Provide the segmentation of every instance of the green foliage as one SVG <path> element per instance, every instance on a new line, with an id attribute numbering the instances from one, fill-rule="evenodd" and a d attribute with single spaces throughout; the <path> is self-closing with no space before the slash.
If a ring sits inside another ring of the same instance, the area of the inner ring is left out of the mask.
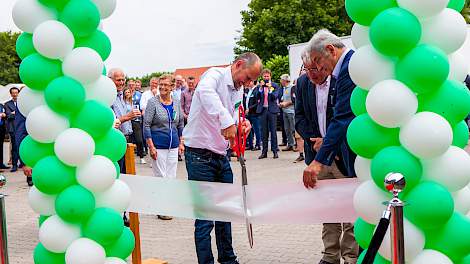
<path id="1" fill-rule="evenodd" d="M 271 69 L 272 73 L 272 81 L 277 82 L 275 83 L 280 83 L 280 76 L 283 74 L 289 74 L 289 60 L 288 56 L 275 55 L 267 61 L 265 63 L 265 68 Z"/>
<path id="2" fill-rule="evenodd" d="M 463 9 L 461 12 L 461 13 L 464 17 L 468 25 L 469 23 L 470 25 L 470 1 L 466 1 Z"/>
<path id="3" fill-rule="evenodd" d="M 353 24 L 347 15 L 345 9 L 344 0 L 252 0 L 249 5 L 249 9 L 241 12 L 243 29 L 235 47 L 235 53 L 238 54 L 248 51 L 252 51 L 256 53 L 264 60 L 271 58 L 274 54 L 283 55 L 288 55 L 287 45 L 299 43 L 308 41 L 317 30 L 324 28 L 328 29 L 339 36 L 349 35 L 351 29 Z"/>
<path id="4" fill-rule="evenodd" d="M 21 33 L 16 33 L 9 31 L 5 32 L 0 32 L 0 84 L 5 85 L 11 83 L 19 83 L 21 82 L 19 77 L 18 70 L 21 61 L 16 52 L 16 42 L 18 37 Z"/>
<path id="5" fill-rule="evenodd" d="M 155 73 L 148 74 L 142 77 L 130 77 L 129 80 L 140 80 L 142 83 L 142 87 L 148 87 L 149 85 L 150 79 L 154 77 L 159 77 L 163 75 L 164 74 L 172 74 L 172 72 L 153 72 Z"/>

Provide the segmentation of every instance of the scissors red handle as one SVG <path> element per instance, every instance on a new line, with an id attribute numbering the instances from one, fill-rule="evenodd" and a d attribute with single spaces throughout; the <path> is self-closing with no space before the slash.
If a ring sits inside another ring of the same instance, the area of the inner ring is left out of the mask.
<path id="1" fill-rule="evenodd" d="M 244 125 L 246 119 L 245 115 L 245 111 L 243 105 L 238 106 L 238 120 L 237 135 L 235 139 L 235 143 L 232 147 L 233 150 L 237 155 L 239 157 L 243 156 L 245 152 L 246 146 L 246 140 L 247 136 L 244 129 L 243 128 L 243 123 Z"/>

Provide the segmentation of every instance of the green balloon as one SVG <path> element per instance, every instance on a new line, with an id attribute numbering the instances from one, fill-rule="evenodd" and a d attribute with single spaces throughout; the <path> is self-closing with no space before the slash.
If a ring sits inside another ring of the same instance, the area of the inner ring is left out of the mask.
<path id="1" fill-rule="evenodd" d="M 354 226 L 354 235 L 357 242 L 361 248 L 368 248 L 375 230 L 375 225 L 370 224 L 366 222 L 361 218 L 358 218 L 355 223 Z"/>
<path id="2" fill-rule="evenodd" d="M 455 10 L 459 12 L 461 12 L 463 9 L 465 5 L 465 0 L 450 0 L 447 7 Z"/>
<path id="3" fill-rule="evenodd" d="M 466 122 L 465 121 L 461 121 L 461 122 L 454 126 L 453 129 L 453 140 L 452 145 L 456 146 L 463 149 L 467 146 L 469 138 L 469 128 Z"/>
<path id="4" fill-rule="evenodd" d="M 26 57 L 21 63 L 19 70 L 19 74 L 21 79 L 25 85 L 32 89 L 43 91 L 51 81 L 60 76 L 62 76 L 62 63 L 58 60 L 52 60 L 41 56 L 37 52 Z"/>
<path id="5" fill-rule="evenodd" d="M 437 113 L 446 119 L 452 127 L 456 125 L 467 117 L 470 112 L 470 92 L 466 86 L 463 83 L 452 80 L 446 80 L 440 88 L 433 92 L 420 95 L 418 98 L 419 105 L 418 110 L 420 112 L 424 111 Z"/>
<path id="6" fill-rule="evenodd" d="M 56 112 L 63 114 L 72 113 L 78 111 L 85 102 L 85 89 L 82 84 L 75 80 L 71 78 L 66 76 L 62 76 L 53 80 L 47 87 L 44 94 L 46 102 L 50 108 Z"/>
<path id="7" fill-rule="evenodd" d="M 75 169 L 64 164 L 55 156 L 48 156 L 38 161 L 34 167 L 32 176 L 34 185 L 42 192 L 48 194 L 57 194 L 61 192 L 68 187 L 76 183 L 75 174 Z"/>
<path id="8" fill-rule="evenodd" d="M 104 62 L 109 56 L 111 52 L 111 42 L 108 37 L 105 33 L 97 29 L 94 33 L 87 37 L 83 38 L 79 38 L 76 40 L 75 47 L 87 47 L 95 50 L 101 57 Z"/>
<path id="9" fill-rule="evenodd" d="M 122 216 L 116 211 L 110 208 L 97 208 L 89 218 L 83 227 L 83 235 L 95 241 L 104 246 L 110 245 L 114 243 L 119 239 L 123 232 L 124 228 L 124 222 Z"/>
<path id="10" fill-rule="evenodd" d="M 32 54 L 37 53 L 36 49 L 34 47 L 32 39 L 32 34 L 24 32 L 18 37 L 18 38 L 16 42 L 16 50 L 18 55 L 22 60 L 28 56 Z"/>
<path id="11" fill-rule="evenodd" d="M 412 50 L 400 60 L 398 62 L 396 66 L 396 78 L 406 84 L 410 89 L 419 94 L 422 93 L 431 92 L 437 90 L 442 85 L 449 75 L 449 63 L 446 54 L 438 48 L 425 44 L 421 44 Z"/>
<path id="12" fill-rule="evenodd" d="M 371 165 L 371 176 L 377 186 L 381 189 L 387 191 L 384 186 L 384 180 L 387 175 L 392 172 L 401 173 L 405 176 L 406 182 L 406 186 L 405 191 L 413 189 L 421 180 L 423 169 L 420 160 L 415 157 L 401 146 L 393 146 L 382 149 L 372 160 Z"/>
<path id="13" fill-rule="evenodd" d="M 457 212 L 455 212 L 447 223 L 437 229 L 429 230 L 425 233 L 426 237 L 426 243 L 425 248 L 436 250 L 448 256 L 455 262 L 464 258 L 470 254 L 470 219 L 464 215 Z M 436 204 L 433 206 L 440 206 L 440 204 Z"/>
<path id="14" fill-rule="evenodd" d="M 23 162 L 30 167 L 34 167 L 38 161 L 45 157 L 54 155 L 54 144 L 48 144 L 42 143 L 35 141 L 32 137 L 28 135 L 23 140 L 20 145 L 19 150 L 20 156 Z"/>
<path id="15" fill-rule="evenodd" d="M 114 116 L 112 110 L 108 107 L 101 103 L 95 100 L 87 100 L 84 104 L 80 110 L 75 115 L 72 120 L 72 127 L 79 128 L 85 131 L 89 134 L 96 139 L 101 137 L 105 135 L 113 125 L 114 121 Z"/>
<path id="16" fill-rule="evenodd" d="M 65 253 L 54 253 L 49 251 L 40 243 L 38 243 L 38 244 L 34 250 L 34 256 L 33 256 L 35 264 L 65 264 Z"/>
<path id="17" fill-rule="evenodd" d="M 454 204 L 453 199 L 449 191 L 439 184 L 434 182 L 422 182 L 408 192 L 404 199 L 408 203 L 404 210 L 407 219 L 421 229 L 430 229 L 439 227 L 445 224 L 449 220 L 453 213 L 454 209 Z"/>
<path id="18" fill-rule="evenodd" d="M 93 195 L 90 191 L 79 185 L 74 185 L 69 187 L 60 193 L 57 197 L 55 203 L 55 208 L 58 215 L 64 220 L 68 222 L 78 223 L 83 221 L 87 219 L 93 212 L 95 208 L 95 199 Z"/>
<path id="19" fill-rule="evenodd" d="M 398 7 L 390 8 L 380 13 L 372 22 L 369 32 L 369 36 L 372 44 L 377 51 L 387 56 L 403 56 L 417 45 L 421 37 L 421 25 L 418 19 L 413 14 L 406 10 Z"/>
<path id="20" fill-rule="evenodd" d="M 383 127 L 373 121 L 368 114 L 362 114 L 354 119 L 349 126 L 347 133 L 347 140 L 351 149 L 358 155 L 368 159 L 371 159 L 382 149 L 389 146 L 400 146 L 398 134 L 399 130 L 397 127 L 392 129 Z"/>
<path id="21" fill-rule="evenodd" d="M 133 232 L 127 227 L 125 227 L 121 235 L 118 239 L 118 240 L 111 244 L 105 247 L 106 255 L 108 257 L 117 257 L 123 259 L 125 259 L 129 257 L 134 249 L 135 245 L 135 238 Z"/>
<path id="22" fill-rule="evenodd" d="M 40 215 L 39 219 L 38 217 L 39 227 L 41 227 L 41 226 L 45 220 L 46 220 L 51 216 L 48 216 Z"/>
<path id="23" fill-rule="evenodd" d="M 88 0 L 71 0 L 65 6 L 60 14 L 59 20 L 67 26 L 71 30 L 75 37 L 83 38 L 88 36 L 95 32 L 100 22 L 100 14 L 98 9 L 94 3 Z"/>
<path id="24" fill-rule="evenodd" d="M 117 177 L 115 178 L 119 179 L 120 177 L 120 167 L 118 163 L 119 162 L 113 161 L 113 163 L 116 169 Z"/>
<path id="25" fill-rule="evenodd" d="M 107 76 L 107 70 L 105 65 L 103 65 L 103 68 L 102 75 Z"/>
<path id="26" fill-rule="evenodd" d="M 391 262 L 382 257 L 380 254 L 377 254 L 374 260 L 373 264 L 390 264 Z M 364 250 L 360 255 L 358 258 L 357 263 L 362 263 L 363 260 L 366 254 L 367 250 Z"/>
<path id="27" fill-rule="evenodd" d="M 456 262 L 459 264 L 470 264 L 470 255 L 467 255 L 467 256 L 463 258 L 460 262 Z"/>
<path id="28" fill-rule="evenodd" d="M 103 136 L 95 141 L 95 155 L 99 155 L 104 156 L 108 158 L 113 161 L 117 161 L 121 159 L 125 154 L 127 146 L 126 138 L 124 136 L 119 130 L 112 128 Z M 116 169 L 120 171 L 119 165 L 116 162 L 117 166 Z"/>
<path id="29" fill-rule="evenodd" d="M 375 17 L 381 12 L 389 8 L 396 7 L 397 5 L 396 0 L 376 0 L 372 1 L 368 0 L 346 0 L 345 3 L 346 10 L 350 18 L 355 22 L 364 26 L 369 26 L 372 22 Z"/>
<path id="30" fill-rule="evenodd" d="M 59 10 L 63 9 L 65 5 L 70 1 L 68 0 L 39 0 L 40 3 L 49 7 L 55 8 Z"/>
<path id="31" fill-rule="evenodd" d="M 359 87 L 356 87 L 353 91 L 351 95 L 350 102 L 351 108 L 353 112 L 356 116 L 358 116 L 362 114 L 367 113 L 366 106 L 366 98 L 368 93 L 369 92 Z"/>

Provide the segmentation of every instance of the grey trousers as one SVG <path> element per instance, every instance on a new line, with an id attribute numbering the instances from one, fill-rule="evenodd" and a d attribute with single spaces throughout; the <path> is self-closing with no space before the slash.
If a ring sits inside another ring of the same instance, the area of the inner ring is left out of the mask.
<path id="1" fill-rule="evenodd" d="M 350 264 L 356 264 L 358 256 L 359 248 L 354 236 L 354 227 L 353 223 L 323 223 L 322 237 L 324 248 L 322 260 L 326 261 L 333 264 L 340 264 L 340 259 L 343 258 L 345 263 Z M 344 177 L 333 162 L 332 166 L 324 167 L 318 176 L 318 180 L 345 178 Z"/>
<path id="2" fill-rule="evenodd" d="M 287 146 L 293 147 L 295 143 L 294 140 L 295 126 L 295 122 L 294 113 L 289 113 L 283 112 L 284 129 L 285 129 L 287 141 Z"/>

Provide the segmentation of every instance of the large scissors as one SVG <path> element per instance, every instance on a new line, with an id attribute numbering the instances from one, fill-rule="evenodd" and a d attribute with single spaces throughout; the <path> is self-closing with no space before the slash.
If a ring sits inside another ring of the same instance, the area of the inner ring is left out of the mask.
<path id="1" fill-rule="evenodd" d="M 242 196 L 243 208 L 245 217 L 247 233 L 250 246 L 250 248 L 253 248 L 253 236 L 252 225 L 250 220 L 250 216 L 247 205 L 247 200 L 246 187 L 248 183 L 247 180 L 247 176 L 245 160 L 244 155 L 246 147 L 246 140 L 247 136 L 243 128 L 243 123 L 244 125 L 246 119 L 245 115 L 245 111 L 242 104 L 238 107 L 238 125 L 237 129 L 238 129 L 234 144 L 232 148 L 235 153 L 236 153 L 241 166 L 242 172 Z"/>

